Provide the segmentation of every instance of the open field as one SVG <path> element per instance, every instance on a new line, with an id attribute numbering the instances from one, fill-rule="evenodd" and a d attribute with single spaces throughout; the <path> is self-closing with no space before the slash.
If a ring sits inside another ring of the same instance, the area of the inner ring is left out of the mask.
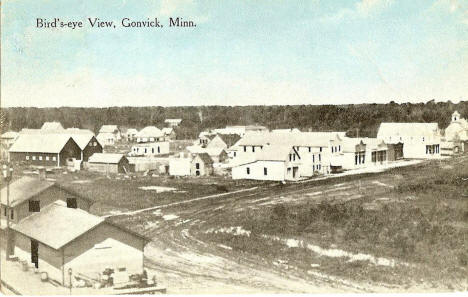
<path id="1" fill-rule="evenodd" d="M 467 205 L 468 158 L 460 157 L 449 160 L 426 162 L 408 167 L 391 169 L 383 173 L 367 174 L 294 184 L 260 183 L 219 179 L 230 191 L 216 197 L 220 192 L 211 178 L 203 185 L 204 179 L 188 179 L 172 180 L 160 177 L 127 182 L 102 178 L 93 182 L 106 184 L 105 189 L 117 188 L 115 197 L 110 194 L 103 201 L 107 207 L 103 214 L 124 209 L 151 208 L 140 212 L 126 215 L 117 214 L 111 219 L 155 239 L 146 247 L 147 267 L 157 272 L 161 282 L 166 284 L 169 293 L 206 292 L 217 293 L 222 286 L 229 292 L 276 292 L 411 291 L 449 291 L 466 289 Z M 173 187 L 188 193 L 162 192 L 157 200 L 145 190 L 136 190 L 143 185 L 147 186 L 151 182 L 160 186 Z M 140 198 L 143 203 L 136 204 L 126 197 Z M 229 192 L 248 189 L 240 193 Z M 174 201 L 186 201 L 180 205 Z M 77 185 L 68 180 L 68 185 Z"/>
<path id="2" fill-rule="evenodd" d="M 147 268 L 156 272 L 160 283 L 168 287 L 168 293 L 228 293 L 349 292 L 442 291 L 467 290 L 468 204 L 468 157 L 457 157 L 441 161 L 429 161 L 380 173 L 371 173 L 282 185 L 278 183 L 261 183 L 253 181 L 235 181 L 218 177 L 173 179 L 161 176 L 153 177 L 139 175 L 135 178 L 112 177 L 86 172 L 50 175 L 63 186 L 95 200 L 92 212 L 101 215 L 110 215 L 110 219 L 152 238 L 145 251 Z"/>

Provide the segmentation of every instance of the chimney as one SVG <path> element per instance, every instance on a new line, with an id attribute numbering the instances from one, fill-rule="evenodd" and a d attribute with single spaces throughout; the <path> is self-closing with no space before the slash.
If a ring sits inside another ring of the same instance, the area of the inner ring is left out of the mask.
<path id="1" fill-rule="evenodd" d="M 38 170 L 39 174 L 38 177 L 39 175 L 39 180 L 43 180 L 42 181 L 46 180 L 46 172 L 45 168 L 39 168 Z"/>

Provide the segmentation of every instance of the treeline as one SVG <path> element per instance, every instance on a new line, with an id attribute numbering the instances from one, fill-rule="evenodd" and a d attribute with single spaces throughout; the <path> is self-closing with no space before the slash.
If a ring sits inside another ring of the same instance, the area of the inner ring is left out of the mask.
<path id="1" fill-rule="evenodd" d="M 263 125 L 271 129 L 296 127 L 303 131 L 311 130 L 316 131 L 347 131 L 349 136 L 354 136 L 359 130 L 359 135 L 372 137 L 376 135 L 379 124 L 386 121 L 403 122 L 438 122 L 440 127 L 444 128 L 449 124 L 453 111 L 457 110 L 464 116 L 468 116 L 468 101 L 455 104 L 451 102 L 431 102 L 414 104 L 410 103 L 397 104 L 393 102 L 386 104 L 328 105 L 258 106 L 227 106 L 141 107 L 78 108 L 71 107 L 49 108 L 18 107 L 1 109 L 1 131 L 12 130 L 17 131 L 23 128 L 39 128 L 45 121 L 60 121 L 64 127 L 72 127 L 85 128 L 97 132 L 103 124 L 114 124 L 126 127 L 142 128 L 149 125 L 164 126 L 164 120 L 168 118 L 180 118 L 184 120 L 177 130 L 179 139 L 196 138 L 199 132 L 207 129 L 224 127 L 228 125 L 251 125 L 256 124 Z"/>

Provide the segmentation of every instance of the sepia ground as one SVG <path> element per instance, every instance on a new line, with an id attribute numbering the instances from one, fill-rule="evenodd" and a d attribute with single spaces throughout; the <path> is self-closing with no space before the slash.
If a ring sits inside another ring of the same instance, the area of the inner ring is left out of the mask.
<path id="1" fill-rule="evenodd" d="M 131 179 L 120 177 L 108 177 L 84 172 L 51 176 L 64 186 L 91 197 L 98 202 L 91 211 L 127 226 L 152 238 L 145 250 L 147 270 L 155 273 L 160 284 L 166 286 L 168 293 L 306 293 L 325 292 L 433 292 L 466 290 L 468 286 L 467 274 L 468 192 L 468 157 L 460 157 L 439 161 L 428 161 L 379 173 L 366 173 L 284 185 L 276 183 L 262 183 L 251 181 L 234 181 L 220 177 L 171 179 L 167 177 L 138 177 Z"/>

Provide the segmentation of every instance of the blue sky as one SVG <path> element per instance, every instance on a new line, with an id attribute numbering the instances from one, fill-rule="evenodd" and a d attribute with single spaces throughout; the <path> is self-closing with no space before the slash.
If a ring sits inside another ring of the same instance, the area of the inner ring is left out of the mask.
<path id="1" fill-rule="evenodd" d="M 218 105 L 283 104 L 334 104 L 404 102 L 421 102 L 433 99 L 459 101 L 468 98 L 468 0 L 316 0 L 304 1 L 258 0 L 254 1 L 236 0 L 210 1 L 180 0 L 147 1 L 61 0 L 3 0 L 2 5 L 2 106 L 81 106 Z M 35 27 L 36 18 L 85 21 L 89 17 L 115 21 L 117 28 L 97 29 L 87 26 L 77 29 L 43 29 Z M 120 21 L 125 17 L 135 20 L 158 17 L 166 27 L 162 29 L 142 28 L 120 28 Z M 168 17 L 182 17 L 198 23 L 196 28 L 168 28 Z"/>

